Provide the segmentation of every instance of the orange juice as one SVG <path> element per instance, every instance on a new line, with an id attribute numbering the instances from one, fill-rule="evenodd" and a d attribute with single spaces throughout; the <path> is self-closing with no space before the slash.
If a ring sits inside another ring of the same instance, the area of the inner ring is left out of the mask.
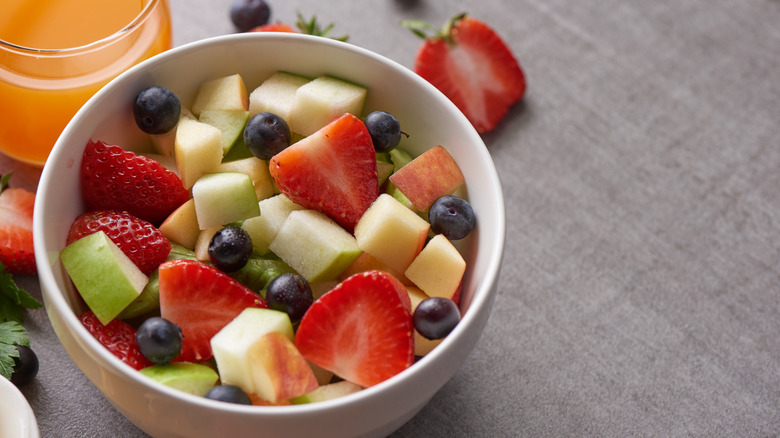
<path id="1" fill-rule="evenodd" d="M 43 165 L 51 149 L 62 130 L 73 115 L 100 87 L 131 66 L 171 47 L 170 17 L 167 0 L 2 0 L 3 4 L 0 14 L 0 151 L 18 160 L 39 166 Z"/>

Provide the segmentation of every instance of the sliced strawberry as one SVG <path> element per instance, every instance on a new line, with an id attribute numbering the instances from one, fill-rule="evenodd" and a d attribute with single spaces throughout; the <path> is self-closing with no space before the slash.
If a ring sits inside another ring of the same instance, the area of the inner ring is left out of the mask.
<path id="1" fill-rule="evenodd" d="M 306 359 L 344 379 L 365 387 L 377 384 L 399 373 L 411 365 L 414 359 L 413 326 L 408 295 L 403 285 L 391 275 L 382 271 L 369 271 L 351 276 L 313 303 L 301 321 L 295 336 L 295 345 Z"/>
<path id="2" fill-rule="evenodd" d="M 0 260 L 8 272 L 15 274 L 29 275 L 37 273 L 34 256 L 32 225 L 32 217 L 35 198 L 35 194 L 21 188 L 4 188 L 7 177 L 3 181 L 0 196 Z"/>
<path id="3" fill-rule="evenodd" d="M 90 140 L 84 150 L 81 166 L 81 187 L 84 200 L 92 210 L 124 210 L 155 225 L 159 225 L 176 208 L 188 200 L 190 196 L 177 175 L 154 160 L 124 149 L 118 146 Z"/>
<path id="4" fill-rule="evenodd" d="M 85 213 L 75 219 L 70 228 L 66 243 L 68 244 L 85 236 L 101 230 L 136 264 L 141 271 L 148 275 L 154 271 L 161 263 L 165 262 L 171 250 L 172 246 L 168 240 L 154 225 L 127 212 L 112 210 L 102 210 Z"/>
<path id="5" fill-rule="evenodd" d="M 307 208 L 319 210 L 350 231 L 370 205 L 379 195 L 375 152 L 368 130 L 360 119 L 350 114 L 344 114 L 320 130 L 285 149 L 270 159 L 270 172 L 280 191 L 293 201 Z"/>
<path id="6" fill-rule="evenodd" d="M 267 308 L 266 304 L 261 296 L 212 266 L 193 260 L 172 260 L 159 266 L 159 292 L 161 316 L 177 324 L 184 335 L 181 354 L 177 357 L 176 361 L 203 361 L 212 357 L 210 339 L 247 307 Z"/>
<path id="7" fill-rule="evenodd" d="M 521 99 L 525 92 L 526 86 L 525 76 L 518 62 L 509 48 L 496 32 L 484 22 L 464 15 L 459 15 L 451 20 L 434 37 L 427 37 L 422 30 L 430 27 L 424 24 L 413 22 L 407 25 L 417 34 L 427 38 L 416 55 L 415 71 L 446 95 L 467 117 L 479 133 L 489 132 L 501 121 L 512 105 Z"/>
<path id="8" fill-rule="evenodd" d="M 87 311 L 78 317 L 83 326 L 104 346 L 113 354 L 121 360 L 132 367 L 137 370 L 153 365 L 141 352 L 136 341 L 136 330 L 130 325 L 122 320 L 116 319 L 112 320 L 109 324 L 103 325 L 92 311 Z"/>
<path id="9" fill-rule="evenodd" d="M 286 24 L 282 23 L 270 23 L 263 25 L 259 26 L 252 29 L 248 32 L 278 32 L 293 33 L 297 33 L 297 30 L 290 26 Z"/>

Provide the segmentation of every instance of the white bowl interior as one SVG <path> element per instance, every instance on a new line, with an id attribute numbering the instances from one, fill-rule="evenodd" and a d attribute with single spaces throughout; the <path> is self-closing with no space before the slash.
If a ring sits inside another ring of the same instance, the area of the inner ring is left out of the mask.
<path id="1" fill-rule="evenodd" d="M 323 38 L 302 35 L 236 34 L 200 41 L 168 51 L 129 70 L 96 94 L 76 115 L 58 140 L 43 170 L 34 215 L 35 252 L 45 305 L 55 331 L 76 364 L 122 413 L 142 429 L 156 436 L 171 436 L 179 432 L 192 437 L 251 433 L 261 420 L 268 435 L 315 432 L 323 437 L 322 425 L 340 424 L 331 436 L 384 435 L 399 427 L 416 413 L 457 370 L 478 339 L 492 307 L 504 247 L 505 219 L 501 186 L 492 161 L 482 141 L 462 114 L 440 93 L 414 73 L 399 64 L 355 46 Z M 148 141 L 132 121 L 132 101 L 139 90 L 152 85 L 162 85 L 177 93 L 185 106 L 189 105 L 199 84 L 208 79 L 240 72 L 250 91 L 278 69 L 314 77 L 327 73 L 368 87 L 367 110 L 379 109 L 393 113 L 410 136 L 400 145 L 415 155 L 438 144 L 445 146 L 459 164 L 467 180 L 468 197 L 478 216 L 476 232 L 457 244 L 468 262 L 462 293 L 463 321 L 441 345 L 411 368 L 381 384 L 340 400 L 303 406 L 277 407 L 247 407 L 222 404 L 184 394 L 155 384 L 121 363 L 98 344 L 78 322 L 76 315 L 84 310 L 58 260 L 59 251 L 63 248 L 70 223 L 84 208 L 80 200 L 78 172 L 83 149 L 89 139 L 101 140 L 139 151 L 149 148 Z M 335 420 L 343 415 L 350 423 Z"/>

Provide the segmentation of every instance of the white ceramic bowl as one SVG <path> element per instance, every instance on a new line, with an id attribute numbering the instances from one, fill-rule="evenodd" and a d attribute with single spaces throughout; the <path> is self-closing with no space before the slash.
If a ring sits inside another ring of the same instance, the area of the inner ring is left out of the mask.
<path id="1" fill-rule="evenodd" d="M 178 47 L 136 66 L 104 87 L 77 113 L 58 140 L 44 168 L 38 189 L 34 217 L 35 254 L 45 306 L 56 334 L 75 363 L 125 417 L 150 435 L 191 437 L 296 436 L 340 437 L 387 435 L 411 419 L 456 372 L 475 345 L 487 321 L 494 300 L 505 240 L 505 213 L 500 182 L 490 155 L 481 139 L 463 115 L 442 94 L 404 66 L 356 46 L 328 39 L 295 34 L 248 33 L 223 36 Z M 478 218 L 476 231 L 459 245 L 468 263 L 462 291 L 462 310 L 466 312 L 459 325 L 434 351 L 400 374 L 380 384 L 340 399 L 307 405 L 273 407 L 243 406 L 216 402 L 167 388 L 147 379 L 111 355 L 78 323 L 77 314 L 84 310 L 58 260 L 71 221 L 84 210 L 80 199 L 78 172 L 83 149 L 90 137 L 121 145 L 143 147 L 148 143 L 132 121 L 131 103 L 140 89 L 157 84 L 175 91 L 185 105 L 191 103 L 198 85 L 208 79 L 240 72 L 250 90 L 278 69 L 315 77 L 325 73 L 368 86 L 367 110 L 381 109 L 397 115 L 403 129 L 413 137 L 403 146 L 415 155 L 438 144 L 444 145 L 457 161 L 467 181 L 468 195 Z"/>
<path id="2" fill-rule="evenodd" d="M 17 387 L 10 381 L 0 375 L 0 437 L 33 438 L 39 438 L 39 431 L 35 417 L 33 412 L 25 397 Z"/>

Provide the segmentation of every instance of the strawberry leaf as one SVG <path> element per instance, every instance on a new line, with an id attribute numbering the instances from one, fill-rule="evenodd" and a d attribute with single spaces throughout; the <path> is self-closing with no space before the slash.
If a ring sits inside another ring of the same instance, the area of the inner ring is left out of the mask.
<path id="1" fill-rule="evenodd" d="M 19 353 L 16 347 L 17 345 L 29 347 L 29 338 L 26 331 L 22 325 L 15 321 L 0 322 L 0 374 L 5 378 L 10 379 L 13 372 L 14 364 L 14 358 L 19 357 Z"/>
<path id="2" fill-rule="evenodd" d="M 24 290 L 18 287 L 13 280 L 11 273 L 5 271 L 5 267 L 0 263 L 0 322 L 10 321 L 14 321 L 20 324 L 23 323 L 25 309 L 34 309 L 39 308 L 43 305 Z"/>

